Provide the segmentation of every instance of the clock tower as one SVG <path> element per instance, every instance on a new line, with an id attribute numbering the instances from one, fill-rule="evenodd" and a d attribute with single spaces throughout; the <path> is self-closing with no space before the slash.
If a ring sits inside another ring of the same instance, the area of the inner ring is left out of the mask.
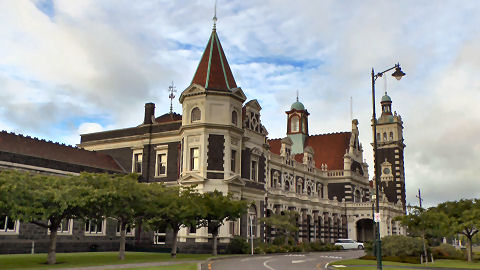
<path id="1" fill-rule="evenodd" d="M 403 122 L 401 116 L 396 113 L 397 112 L 392 113 L 392 100 L 385 91 L 385 95 L 383 96 L 381 101 L 382 113 L 380 117 L 377 121 L 377 139 L 378 147 L 377 152 L 380 169 L 380 185 L 381 189 L 386 196 L 389 202 L 398 203 L 402 203 L 405 210 L 406 201 L 404 163 L 404 150 L 405 146 L 403 136 Z"/>

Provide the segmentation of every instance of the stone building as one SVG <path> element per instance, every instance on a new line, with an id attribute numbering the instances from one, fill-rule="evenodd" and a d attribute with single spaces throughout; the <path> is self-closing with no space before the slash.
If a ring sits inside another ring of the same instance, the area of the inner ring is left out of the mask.
<path id="1" fill-rule="evenodd" d="M 13 169 L 45 174 L 58 175 L 62 176 L 79 174 L 81 172 L 97 172 L 120 173 L 125 172 L 111 156 L 99 152 L 89 151 L 78 148 L 20 135 L 3 131 L 0 135 L 0 170 Z M 101 222 L 77 220 L 64 220 L 58 231 L 57 248 L 58 252 L 88 251 L 93 250 L 114 250 L 119 248 L 119 229 L 116 220 L 107 219 Z M 49 233 L 47 229 L 30 223 L 25 223 L 13 220 L 7 216 L 0 215 L 0 253 L 15 253 L 48 252 Z M 129 242 L 133 241 L 134 234 L 133 230 L 128 230 Z"/>
<path id="2" fill-rule="evenodd" d="M 332 242 L 338 238 L 351 238 L 363 241 L 372 238 L 373 232 L 371 185 L 368 174 L 368 165 L 364 162 L 362 145 L 359 141 L 358 121 L 353 119 L 351 131 L 327 134 L 311 135 L 308 127 L 309 113 L 301 102 L 295 101 L 286 113 L 286 138 L 270 139 L 261 118 L 261 104 L 255 99 L 248 100 L 241 88 L 237 85 L 214 27 L 191 83 L 181 94 L 179 101 L 182 106 L 182 114 L 168 113 L 156 117 L 154 103 L 145 104 L 144 122 L 134 127 L 82 135 L 79 147 L 112 156 L 125 170 L 140 173 L 142 182 L 164 182 L 170 185 L 197 185 L 199 192 L 218 190 L 232 194 L 237 199 L 253 202 L 245 216 L 221 227 L 219 237 L 220 243 L 226 243 L 235 235 L 249 236 L 251 230 L 255 237 L 268 240 L 276 233 L 258 222 L 258 218 L 288 210 L 297 211 L 300 215 L 298 241 L 317 241 Z M 381 235 L 400 234 L 404 231 L 393 218 L 404 213 L 405 205 L 405 191 L 403 167 L 403 151 L 402 124 L 400 116 L 391 116 L 390 98 L 386 96 L 382 100 L 383 113 L 379 120 L 379 132 L 393 133 L 393 137 L 380 141 L 380 156 L 382 160 L 382 185 L 384 192 L 379 195 L 381 218 Z M 207 229 L 183 228 L 179 233 L 180 248 L 189 248 L 207 244 L 210 238 Z M 163 245 L 168 234 L 164 231 L 142 233 L 150 244 Z"/>

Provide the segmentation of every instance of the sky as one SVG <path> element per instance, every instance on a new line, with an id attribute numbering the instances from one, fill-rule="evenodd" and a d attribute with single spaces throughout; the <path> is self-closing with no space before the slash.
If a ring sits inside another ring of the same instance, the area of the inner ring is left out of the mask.
<path id="1" fill-rule="evenodd" d="M 351 115 L 359 120 L 360 138 L 364 148 L 364 156 L 373 174 L 370 119 L 372 114 L 371 70 L 382 71 L 399 62 L 406 75 L 400 82 L 389 76 L 378 79 L 376 85 L 377 115 L 380 111 L 379 101 L 385 89 L 393 100 L 392 109 L 403 117 L 404 126 L 407 202 L 417 204 L 416 194 L 421 188 L 424 205 L 431 206 L 443 201 L 480 197 L 480 139 L 480 116 L 477 103 L 480 98 L 480 1 L 455 0 L 376 1 L 242 0 L 235 1 L 217 0 L 217 31 L 237 83 L 250 99 L 257 99 L 262 107 L 261 118 L 269 133 L 269 138 L 280 138 L 286 136 L 286 113 L 299 91 L 299 98 L 309 112 L 309 134 L 319 134 L 351 130 Z M 169 111 L 168 87 L 173 81 L 178 92 L 172 108 L 178 112 L 182 111 L 177 97 L 190 83 L 211 32 L 215 0 L 141 0 L 0 0 L 0 129 L 74 145 L 80 142 L 79 134 L 134 126 L 143 122 L 144 103 L 155 102 L 157 116 Z"/>

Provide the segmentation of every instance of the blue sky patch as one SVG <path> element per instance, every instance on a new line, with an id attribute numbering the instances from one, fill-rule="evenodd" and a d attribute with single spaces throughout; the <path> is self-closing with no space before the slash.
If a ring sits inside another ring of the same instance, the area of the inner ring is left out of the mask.
<path id="1" fill-rule="evenodd" d="M 48 17 L 53 18 L 55 14 L 54 4 L 52 0 L 40 0 L 36 2 L 35 5 L 38 9 L 48 16 Z"/>

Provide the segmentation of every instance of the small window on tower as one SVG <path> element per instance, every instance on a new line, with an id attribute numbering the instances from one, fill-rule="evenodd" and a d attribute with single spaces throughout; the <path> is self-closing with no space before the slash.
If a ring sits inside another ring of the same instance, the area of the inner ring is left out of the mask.
<path id="1" fill-rule="evenodd" d="M 380 141 L 381 137 L 380 133 L 377 133 L 377 141 Z"/>
<path id="2" fill-rule="evenodd" d="M 232 124 L 237 125 L 237 113 L 236 111 L 232 111 Z"/>
<path id="3" fill-rule="evenodd" d="M 297 116 L 293 116 L 291 119 L 291 132 L 298 132 L 299 130 L 299 117 Z"/>
<path id="4" fill-rule="evenodd" d="M 393 137 L 393 132 L 390 132 L 390 139 L 392 142 L 394 138 Z"/>
<path id="5" fill-rule="evenodd" d="M 383 140 L 386 141 L 387 141 L 387 134 L 385 131 L 383 134 Z"/>
<path id="6" fill-rule="evenodd" d="M 197 107 L 195 107 L 191 112 L 191 122 L 193 122 L 200 121 L 201 117 L 201 112 L 199 108 Z"/>
<path id="7" fill-rule="evenodd" d="M 307 119 L 303 118 L 302 123 L 302 132 L 305 133 L 306 133 L 306 120 Z"/>

